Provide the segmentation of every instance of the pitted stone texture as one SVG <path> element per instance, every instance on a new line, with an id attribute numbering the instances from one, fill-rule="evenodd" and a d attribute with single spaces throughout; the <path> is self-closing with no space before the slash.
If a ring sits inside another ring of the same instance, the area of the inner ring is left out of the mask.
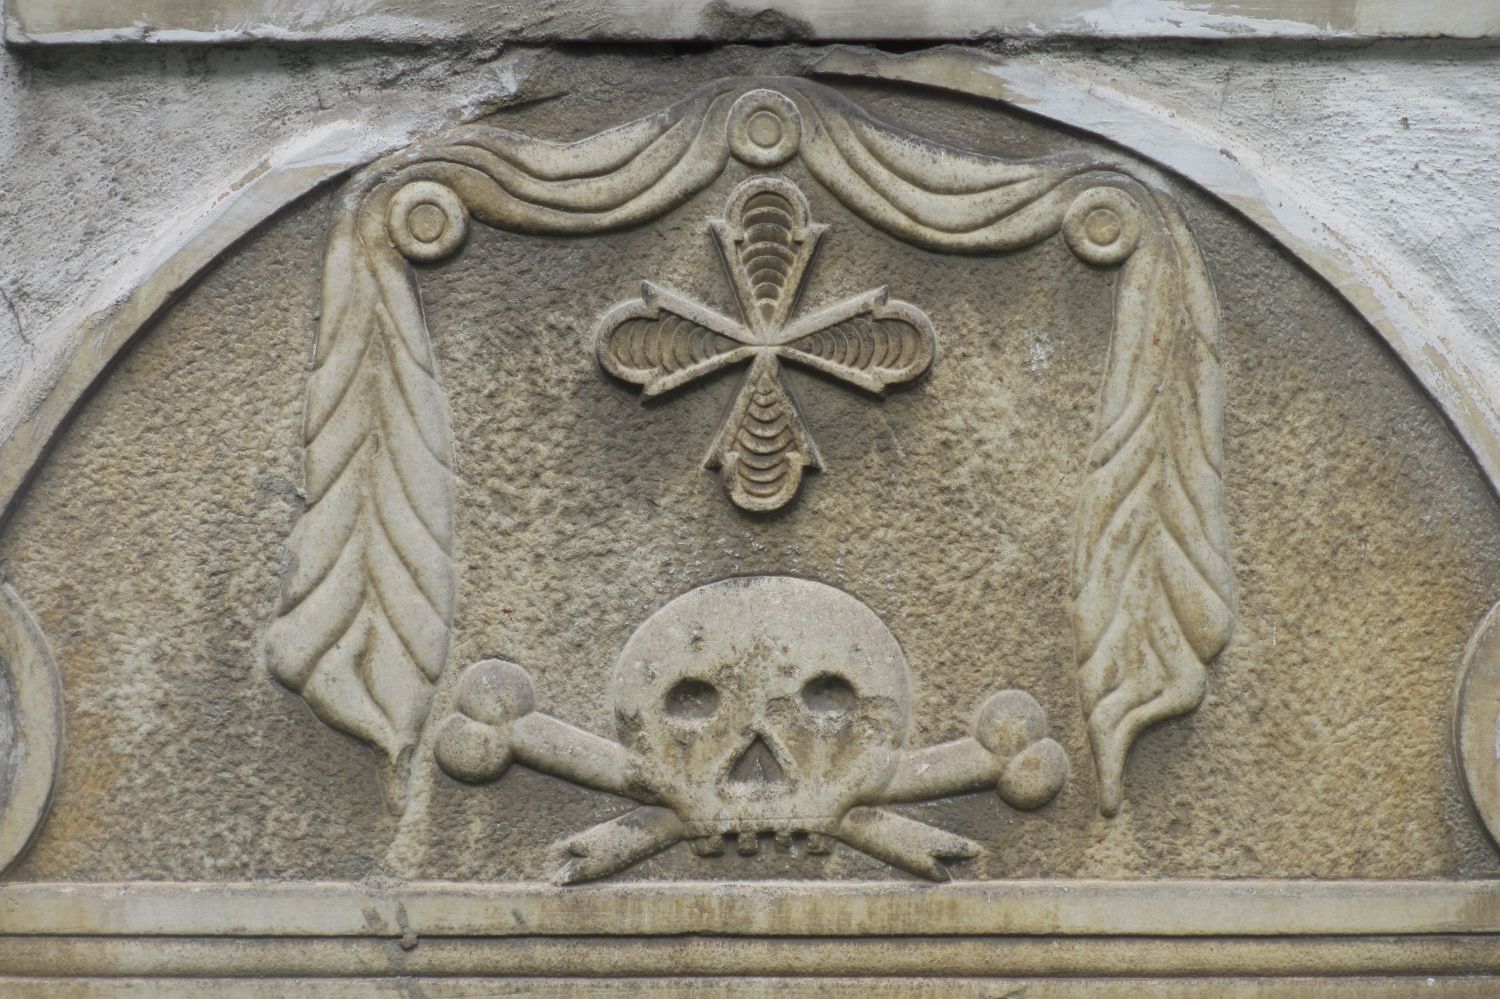
<path id="1" fill-rule="evenodd" d="M 839 487 L 815 478 L 777 519 L 749 520 L 721 500 L 713 476 L 680 459 L 700 451 L 733 386 L 720 379 L 648 407 L 593 365 L 587 340 L 594 317 L 635 290 L 642 271 L 727 308 L 721 276 L 705 265 L 704 225 L 748 170 L 738 166 L 666 220 L 596 241 L 472 233 L 465 254 L 419 275 L 455 428 L 459 481 L 460 593 L 453 663 L 498 656 L 531 665 L 539 704 L 597 732 L 612 729 L 604 679 L 614 655 L 646 614 L 701 583 L 735 573 L 794 573 L 836 584 L 872 607 L 900 639 L 913 668 L 913 740 L 936 741 L 965 733 L 978 692 L 1011 685 L 1034 692 L 1071 757 L 1085 759 L 1065 599 L 1072 517 L 1109 326 L 1111 274 L 1080 265 L 1059 241 L 1001 259 L 949 257 L 913 250 L 854 221 L 795 164 L 785 166 L 821 217 L 840 223 L 809 294 L 831 297 L 867 286 L 872 273 L 899 275 L 945 332 L 943 360 L 930 379 L 875 409 L 811 375 L 790 375 Z M 903 808 L 987 846 L 972 876 L 1442 876 L 1493 872 L 1497 866 L 1464 808 L 1447 746 L 1451 689 L 1463 641 L 1500 589 L 1496 504 L 1426 399 L 1351 312 L 1266 242 L 1204 199 L 1181 192 L 1221 299 L 1227 379 L 1227 504 L 1240 587 L 1240 624 L 1197 714 L 1147 733 L 1135 747 L 1126 806 L 1113 823 L 1096 818 L 1090 777 L 1080 772 L 1040 822 L 984 794 Z M 70 740 L 51 823 L 17 875 L 24 878 L 357 877 L 380 870 L 396 824 L 382 806 L 367 749 L 319 724 L 298 698 L 269 682 L 258 660 L 262 628 L 274 614 L 280 553 L 298 508 L 301 393 L 329 203 L 317 197 L 265 228 L 174 307 L 85 406 L 41 470 L 0 543 L 0 555 L 52 641 L 65 686 Z M 515 767 L 483 791 L 436 779 L 408 873 L 435 878 L 540 878 L 553 839 L 626 810 L 626 803 Z M 969 103 L 851 88 L 892 123 L 963 146 L 1030 153 L 1079 144 Z M 587 135 L 676 87 L 668 63 L 640 71 L 646 96 L 615 86 L 525 109 L 514 126 L 549 135 Z M 723 857 L 723 877 L 895 877 L 884 866 L 838 850 L 816 860 Z M 702 877 L 701 861 L 679 847 L 631 870 L 630 878 Z"/>

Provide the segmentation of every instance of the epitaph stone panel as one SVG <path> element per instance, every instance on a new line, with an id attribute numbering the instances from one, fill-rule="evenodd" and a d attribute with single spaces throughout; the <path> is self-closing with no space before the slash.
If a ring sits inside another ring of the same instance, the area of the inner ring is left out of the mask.
<path id="1" fill-rule="evenodd" d="M 0 733 L 19 749 L 0 759 L 4 931 L 109 940 L 101 949 L 29 941 L 0 973 L 256 975 L 475 975 L 568 994 L 570 976 L 743 976 L 750 994 L 776 976 L 886 977 L 911 992 L 947 975 L 954 995 L 996 977 L 1493 973 L 1496 702 L 1494 624 L 1469 639 L 1500 592 L 1500 507 L 1429 398 L 1353 310 L 1250 225 L 1178 178 L 1001 106 L 901 85 L 790 75 L 776 53 L 694 62 L 691 86 L 645 61 L 629 87 L 593 79 L 574 93 L 441 130 L 293 204 L 233 249 L 126 350 L 61 432 L 0 532 Z"/>

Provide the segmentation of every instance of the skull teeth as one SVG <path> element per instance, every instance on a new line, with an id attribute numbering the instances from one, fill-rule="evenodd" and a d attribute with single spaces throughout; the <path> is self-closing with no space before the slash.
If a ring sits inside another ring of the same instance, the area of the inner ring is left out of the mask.
<path id="1" fill-rule="evenodd" d="M 746 828 L 704 833 L 687 839 L 688 845 L 697 856 L 704 858 L 716 858 L 724 855 L 730 839 L 734 840 L 735 850 L 741 857 L 759 856 L 766 840 L 774 841 L 778 852 L 786 852 L 797 858 L 803 851 L 810 855 L 826 855 L 832 853 L 836 838 L 827 834 L 795 828 L 750 826 Z"/>
<path id="2" fill-rule="evenodd" d="M 723 855 L 725 847 L 723 835 L 708 835 L 695 838 L 690 841 L 691 848 L 696 855 L 702 857 L 718 857 Z"/>

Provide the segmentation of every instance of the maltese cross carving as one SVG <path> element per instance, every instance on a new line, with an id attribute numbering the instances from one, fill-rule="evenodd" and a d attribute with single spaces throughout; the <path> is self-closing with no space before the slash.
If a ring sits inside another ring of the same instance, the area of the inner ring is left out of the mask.
<path id="1" fill-rule="evenodd" d="M 913 304 L 890 299 L 885 287 L 866 291 L 799 318 L 793 318 L 825 225 L 811 223 L 807 201 L 795 185 L 779 177 L 756 177 L 741 184 L 730 194 L 723 217 L 710 224 L 742 318 L 733 319 L 670 289 L 644 281 L 640 300 L 621 303 L 602 316 L 595 331 L 598 358 L 608 373 L 643 388 L 643 399 L 657 396 L 746 361 L 750 366 L 704 463 L 719 470 L 728 497 L 745 511 L 772 511 L 794 498 L 806 468 L 821 469 L 820 458 L 781 370 L 781 360 L 791 361 L 878 396 L 890 385 L 915 381 L 931 367 L 937 349 L 931 320 Z"/>

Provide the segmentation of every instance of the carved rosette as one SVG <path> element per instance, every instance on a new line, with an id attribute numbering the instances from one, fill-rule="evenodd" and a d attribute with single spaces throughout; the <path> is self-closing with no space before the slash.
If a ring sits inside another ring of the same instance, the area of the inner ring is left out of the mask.
<path id="1" fill-rule="evenodd" d="M 1500 603 L 1487 613 L 1472 636 L 1465 653 L 1456 694 L 1453 738 L 1456 761 L 1463 776 L 1469 802 L 1493 841 L 1500 845 Z"/>
<path id="2" fill-rule="evenodd" d="M 34 840 L 48 812 L 62 756 L 64 715 L 60 677 L 47 641 L 39 625 L 11 585 L 0 582 L 0 873 L 22 856 Z"/>
<path id="3" fill-rule="evenodd" d="M 1128 748 L 1145 727 L 1195 708 L 1204 693 L 1206 666 L 1228 642 L 1235 612 L 1221 497 L 1223 392 L 1216 302 L 1193 240 L 1171 200 L 1114 164 L 1079 157 L 1013 162 L 926 142 L 873 120 L 827 87 L 790 78 L 753 86 L 731 81 L 710 88 L 667 110 L 577 142 L 553 143 L 486 125 L 461 126 L 374 164 L 352 181 L 325 258 L 324 300 L 304 433 L 308 507 L 292 534 L 281 612 L 268 637 L 268 667 L 327 723 L 377 745 L 389 760 L 391 799 L 400 806 L 403 762 L 422 734 L 434 684 L 446 664 L 454 602 L 454 488 L 447 414 L 410 264 L 429 264 L 461 249 L 470 219 L 507 231 L 557 235 L 596 235 L 660 218 L 715 181 L 732 157 L 756 171 L 772 170 L 794 157 L 855 216 L 909 243 L 938 252 L 988 254 L 1019 250 L 1059 234 L 1086 265 L 1117 268 L 1114 329 L 1079 506 L 1072 589 L 1080 689 L 1099 779 L 1100 808 L 1110 815 L 1120 807 Z M 605 366 L 651 391 L 746 346 L 680 311 L 667 324 L 601 350 Z M 775 417 L 778 385 L 764 369 L 753 380 L 751 405 Z M 832 335 L 797 346 L 803 363 L 834 362 L 842 349 Z M 650 364 L 649 337 L 671 338 L 678 370 Z M 648 321 L 663 298 L 648 288 L 629 317 Z M 780 501 L 791 470 L 769 496 Z"/>

